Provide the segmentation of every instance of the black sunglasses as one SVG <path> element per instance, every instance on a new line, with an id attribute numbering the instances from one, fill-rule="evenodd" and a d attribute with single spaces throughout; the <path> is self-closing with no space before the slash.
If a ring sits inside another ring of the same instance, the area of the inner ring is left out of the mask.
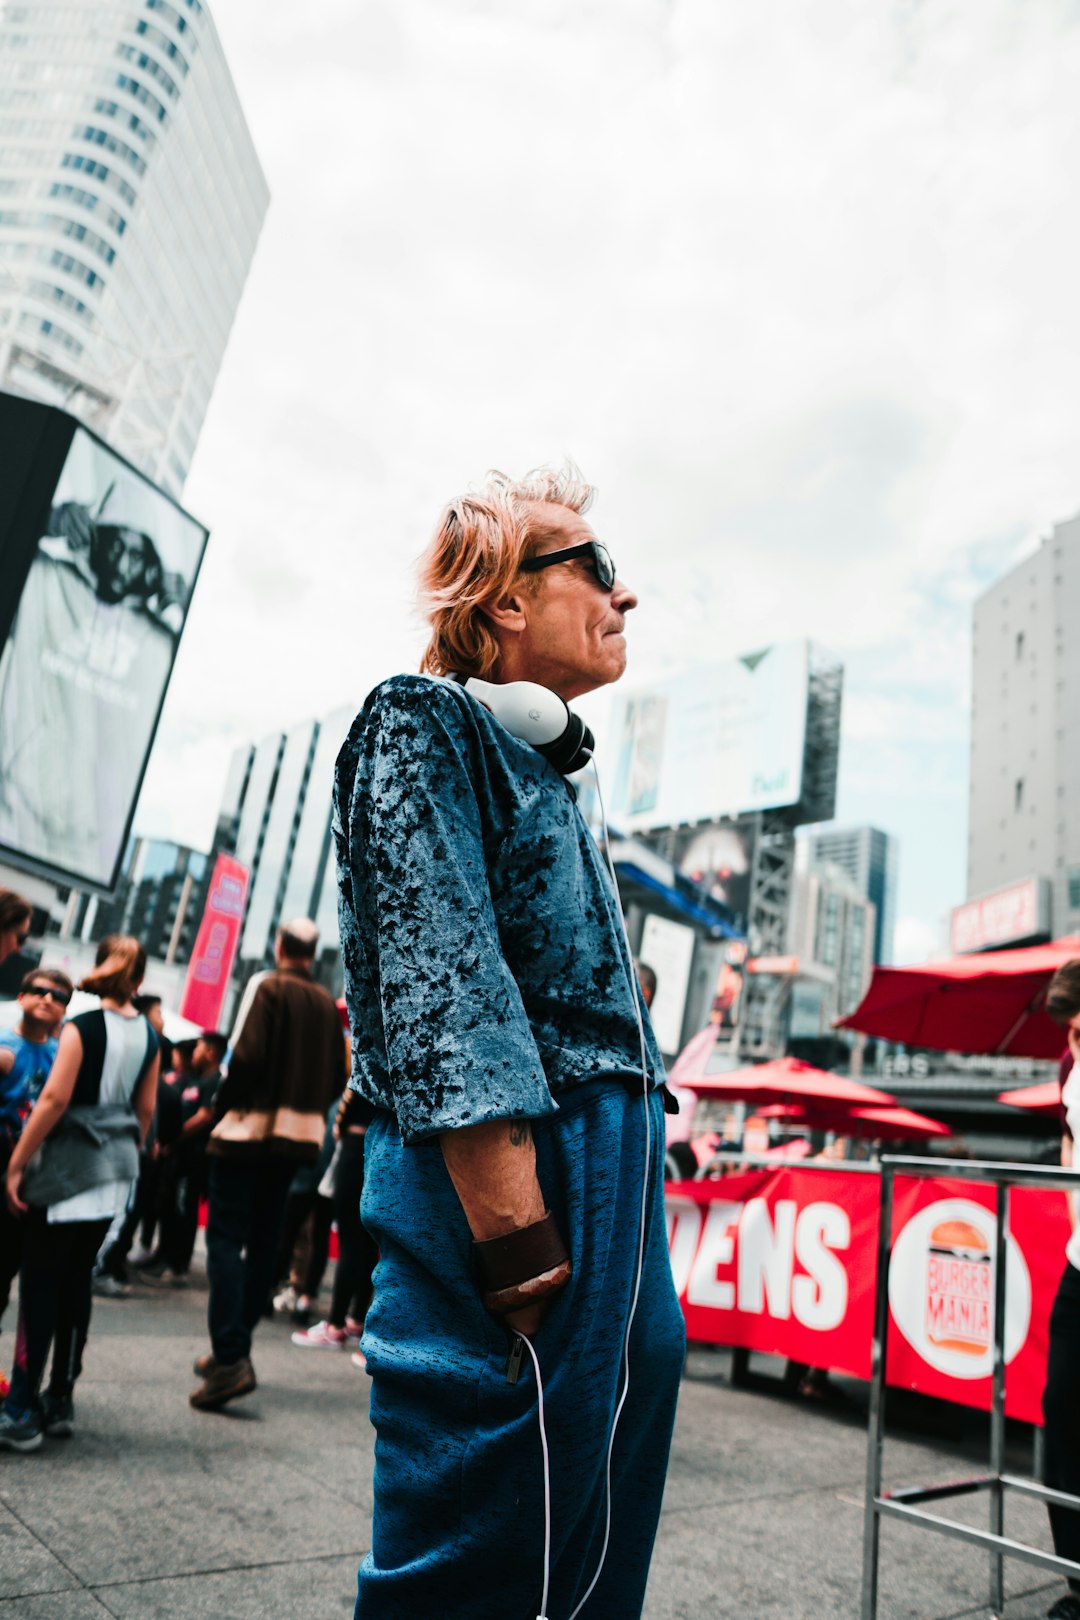
<path id="1" fill-rule="evenodd" d="M 527 559 L 520 565 L 523 572 L 537 572 L 548 567 L 580 558 L 588 559 L 598 582 L 602 588 L 609 591 L 613 588 L 616 578 L 616 569 L 610 554 L 602 543 L 595 540 Z"/>
<path id="2" fill-rule="evenodd" d="M 43 998 L 51 999 L 63 1006 L 68 1006 L 71 997 L 62 990 L 52 986 L 31 985 L 25 993 L 34 995 Z"/>

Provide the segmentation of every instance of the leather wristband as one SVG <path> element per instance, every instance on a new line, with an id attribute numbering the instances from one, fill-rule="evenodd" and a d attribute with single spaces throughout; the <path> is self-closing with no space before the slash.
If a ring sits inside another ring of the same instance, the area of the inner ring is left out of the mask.
<path id="1" fill-rule="evenodd" d="M 499 1293 L 543 1276 L 569 1261 L 570 1257 L 551 1212 L 547 1212 L 542 1218 L 525 1227 L 495 1238 L 473 1242 L 473 1249 L 479 1271 L 484 1294 Z"/>
<path id="2" fill-rule="evenodd" d="M 501 1316 L 535 1303 L 561 1290 L 572 1275 L 572 1262 L 567 1258 L 556 1266 L 538 1275 L 502 1289 L 485 1291 L 482 1297 L 484 1305 L 492 1315 Z"/>

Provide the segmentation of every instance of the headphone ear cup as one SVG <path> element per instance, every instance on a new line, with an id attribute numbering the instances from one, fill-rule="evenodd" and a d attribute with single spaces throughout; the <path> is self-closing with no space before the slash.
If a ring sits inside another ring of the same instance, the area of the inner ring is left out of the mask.
<path id="1" fill-rule="evenodd" d="M 581 718 L 567 707 L 568 724 L 562 735 L 551 743 L 539 746 L 538 751 L 564 776 L 572 775 L 583 768 L 592 757 L 595 749 L 595 740 L 591 731 Z"/>

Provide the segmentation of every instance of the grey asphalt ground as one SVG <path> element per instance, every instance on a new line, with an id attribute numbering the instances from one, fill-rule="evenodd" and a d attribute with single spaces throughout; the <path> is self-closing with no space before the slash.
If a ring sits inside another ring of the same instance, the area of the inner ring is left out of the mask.
<path id="1" fill-rule="evenodd" d="M 219 1415 L 197 1414 L 187 1404 L 193 1356 L 205 1349 L 205 1284 L 200 1270 L 190 1291 L 137 1289 L 127 1301 L 97 1301 L 72 1440 L 49 1440 L 33 1455 L 0 1454 L 0 1620 L 329 1620 L 352 1615 L 356 1565 L 368 1546 L 372 1464 L 367 1378 L 344 1354 L 296 1350 L 283 1317 L 263 1324 L 256 1339 L 257 1392 Z M 852 1620 L 859 1615 L 865 1442 L 865 1388 L 845 1384 L 835 1406 L 784 1398 L 774 1377 L 779 1365 L 755 1360 L 755 1388 L 731 1388 L 729 1353 L 693 1347 L 688 1358 L 666 1498 L 645 1611 L 647 1620 L 696 1620 L 700 1617 L 805 1617 Z M 882 1529 L 881 1620 L 953 1620 L 986 1614 L 987 1557 L 957 1543 L 886 1522 Z M 928 1400 L 907 1405 L 887 1444 L 887 1484 L 928 1483 L 983 1470 L 986 1438 L 983 1420 Z M 1009 1620 L 1040 1616 L 1063 1588 L 1039 1572 L 1016 1563 L 1008 1570 Z M 1050 1546 L 1042 1511 L 1023 1501 L 1009 1507 L 1008 1532 Z M 1010 1464 L 1023 1469 L 1030 1460 L 1030 1431 L 1019 1429 L 1010 1436 Z M 986 1499 L 970 1497 L 945 1510 L 985 1524 Z M 12 1341 L 0 1337 L 0 1366 Z"/>

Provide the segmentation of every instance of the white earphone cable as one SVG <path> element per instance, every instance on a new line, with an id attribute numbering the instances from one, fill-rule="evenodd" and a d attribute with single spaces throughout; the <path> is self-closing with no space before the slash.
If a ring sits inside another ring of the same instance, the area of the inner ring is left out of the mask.
<path id="1" fill-rule="evenodd" d="M 630 1387 L 630 1338 L 639 1300 L 643 1273 L 648 1194 L 651 1164 L 651 1122 L 648 1105 L 648 1061 L 640 995 L 626 923 L 620 907 L 620 919 L 627 951 L 628 971 L 639 1035 L 645 1127 L 645 1172 L 642 1179 L 640 1219 L 636 1271 L 633 1292 L 623 1340 L 623 1381 L 610 1433 L 605 1466 L 605 1528 L 601 1554 L 590 1584 L 568 1619 L 576 1620 L 597 1585 L 605 1563 L 610 1539 L 611 1521 L 611 1471 L 615 1437 Z M 604 851 L 617 903 L 619 899 L 618 881 L 611 852 L 609 833 L 598 770 L 594 758 L 593 767 L 601 818 Z"/>
<path id="2" fill-rule="evenodd" d="M 531 1342 L 524 1334 L 517 1334 L 532 1360 L 536 1379 L 539 1429 L 543 1461 L 545 1539 L 544 1537 L 543 1586 L 540 1611 L 535 1620 L 548 1620 L 547 1610 L 550 1580 L 551 1534 L 552 1519 L 551 1506 L 550 1462 L 545 1420 L 543 1388 L 538 1358 Z"/>

